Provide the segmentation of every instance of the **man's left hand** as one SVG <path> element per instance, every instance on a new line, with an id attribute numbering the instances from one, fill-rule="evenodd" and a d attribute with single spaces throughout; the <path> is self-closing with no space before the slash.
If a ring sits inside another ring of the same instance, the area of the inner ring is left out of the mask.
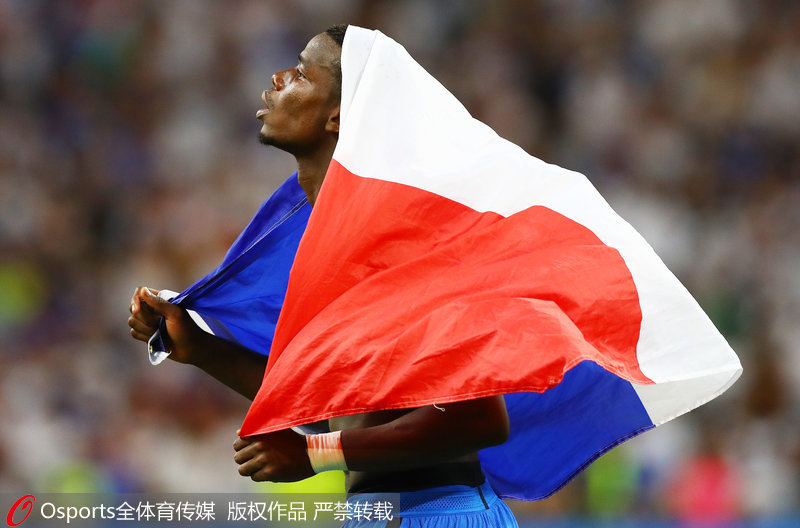
<path id="1" fill-rule="evenodd" d="M 292 482 L 304 479 L 315 475 L 306 452 L 306 440 L 304 436 L 288 429 L 248 439 L 239 438 L 235 441 L 233 446 L 236 452 L 234 460 L 239 466 L 238 470 L 240 475 L 249 477 L 254 481 Z"/>

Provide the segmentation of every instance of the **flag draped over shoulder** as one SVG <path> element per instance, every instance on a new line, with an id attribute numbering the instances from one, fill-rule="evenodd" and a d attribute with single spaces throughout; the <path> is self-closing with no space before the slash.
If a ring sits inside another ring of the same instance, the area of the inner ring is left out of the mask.
<path id="1" fill-rule="evenodd" d="M 480 452 L 485 474 L 502 497 L 540 499 L 554 492 L 592 460 L 621 441 L 697 407 L 723 392 L 742 372 L 737 357 L 694 300 L 643 239 L 609 207 L 584 176 L 537 160 L 472 118 L 460 103 L 392 40 L 380 33 L 350 26 L 342 50 L 341 128 L 338 144 L 295 258 L 262 386 L 243 423 L 242 436 L 251 436 L 342 415 L 447 403 L 503 393 L 512 423 L 509 442 Z"/>
<path id="2" fill-rule="evenodd" d="M 294 172 L 260 207 L 253 218 L 233 244 L 218 267 L 169 301 L 187 309 L 195 322 L 206 331 L 242 345 L 264 355 L 269 353 L 275 328 L 285 295 L 291 266 L 310 214 L 311 208 Z M 167 355 L 159 334 L 165 330 L 161 328 L 149 341 L 151 362 L 158 364 Z"/>

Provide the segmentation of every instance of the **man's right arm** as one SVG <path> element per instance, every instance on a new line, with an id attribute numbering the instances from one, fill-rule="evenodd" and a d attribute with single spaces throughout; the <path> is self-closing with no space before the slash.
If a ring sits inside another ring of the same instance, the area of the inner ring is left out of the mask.
<path id="1" fill-rule="evenodd" d="M 251 400 L 255 398 L 262 381 L 267 362 L 267 357 L 241 346 L 212 335 L 199 328 L 184 309 L 158 297 L 156 293 L 145 287 L 138 287 L 131 300 L 129 324 L 132 337 L 146 343 L 158 327 L 161 317 L 164 317 L 168 335 L 164 337 L 164 344 L 171 353 L 169 357 L 175 361 L 193 365 L 203 370 L 224 384 Z"/>

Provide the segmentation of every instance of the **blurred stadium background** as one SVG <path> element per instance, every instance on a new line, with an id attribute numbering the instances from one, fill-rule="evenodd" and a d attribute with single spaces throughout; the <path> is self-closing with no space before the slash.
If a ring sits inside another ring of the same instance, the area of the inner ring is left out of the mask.
<path id="1" fill-rule="evenodd" d="M 154 368 L 147 363 L 143 345 L 128 338 L 128 298 L 139 283 L 180 290 L 214 267 L 259 203 L 294 169 L 291 156 L 258 145 L 255 114 L 272 72 L 292 66 L 308 39 L 332 23 L 346 22 L 379 29 L 398 40 L 479 118 L 538 157 L 586 173 L 613 206 L 639 229 L 705 308 L 742 358 L 745 375 L 727 394 L 702 409 L 612 451 L 552 498 L 535 504 L 513 504 L 524 526 L 554 526 L 712 524 L 774 526 L 800 526 L 800 39 L 800 2 L 789 0 L 517 0 L 495 1 L 227 0 L 0 0 L 0 492 L 56 491 L 167 492 L 254 491 L 254 485 L 236 474 L 231 445 L 248 403 L 192 369 L 169 364 Z M 396 101 L 398 113 L 414 101 Z"/>

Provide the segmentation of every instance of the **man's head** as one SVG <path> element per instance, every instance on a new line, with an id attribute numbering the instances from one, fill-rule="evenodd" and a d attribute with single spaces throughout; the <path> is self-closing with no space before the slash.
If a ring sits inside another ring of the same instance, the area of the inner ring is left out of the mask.
<path id="1" fill-rule="evenodd" d="M 275 146 L 300 157 L 314 156 L 316 152 L 330 151 L 338 139 L 339 121 L 339 106 L 341 94 L 341 47 L 347 26 L 334 26 L 311 39 L 298 58 L 298 66 L 275 73 L 272 77 L 273 88 L 264 91 L 262 97 L 267 106 L 257 112 L 257 116 L 263 123 L 260 133 L 261 143 Z"/>

